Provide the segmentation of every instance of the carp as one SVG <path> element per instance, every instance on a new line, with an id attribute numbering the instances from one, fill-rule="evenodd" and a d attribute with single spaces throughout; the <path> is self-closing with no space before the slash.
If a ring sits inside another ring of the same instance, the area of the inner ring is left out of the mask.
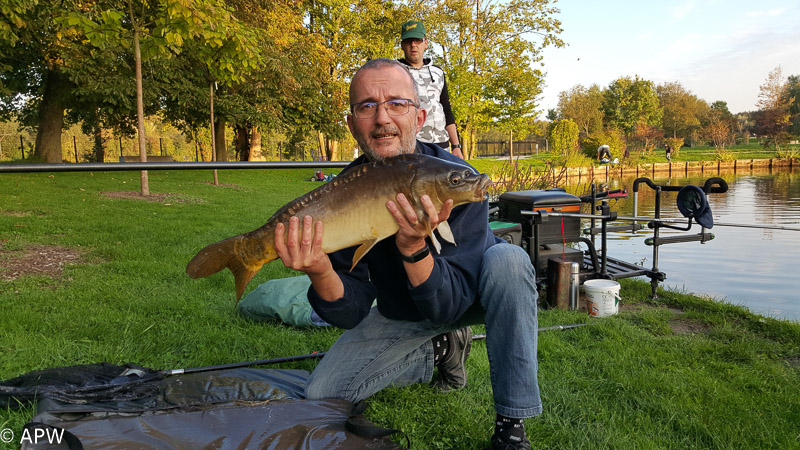
<path id="1" fill-rule="evenodd" d="M 403 193 L 416 210 L 421 222 L 427 224 L 427 233 L 437 252 L 441 249 L 419 200 L 426 193 L 439 211 L 446 199 L 453 199 L 454 206 L 485 200 L 491 181 L 487 175 L 477 173 L 468 166 L 421 154 L 404 154 L 381 161 L 359 165 L 345 171 L 331 181 L 285 204 L 262 226 L 255 230 L 219 241 L 202 249 L 187 265 L 186 272 L 192 278 L 208 277 L 227 267 L 234 275 L 237 302 L 246 286 L 264 264 L 278 258 L 274 245 L 275 226 L 280 222 L 287 224 L 292 215 L 301 218 L 308 215 L 324 224 L 322 251 L 329 253 L 358 245 L 350 271 L 376 243 L 395 234 L 400 228 L 386 206 L 387 200 L 395 201 L 397 193 Z M 445 221 L 438 224 L 437 231 L 442 239 L 455 244 L 449 225 Z"/>

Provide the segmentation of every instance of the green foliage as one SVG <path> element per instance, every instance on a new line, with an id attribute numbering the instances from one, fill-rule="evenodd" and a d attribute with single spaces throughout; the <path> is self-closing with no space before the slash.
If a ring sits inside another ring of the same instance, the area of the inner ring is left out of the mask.
<path id="1" fill-rule="evenodd" d="M 619 129 L 627 135 L 633 133 L 639 122 L 654 126 L 661 124 L 662 112 L 653 82 L 637 78 L 632 79 L 624 76 L 612 82 L 604 92 L 603 108 L 606 124 L 611 127 Z"/>
<path id="2" fill-rule="evenodd" d="M 26 28 L 26 16 L 36 5 L 36 0 L 4 0 L 0 5 L 0 41 L 3 45 L 14 46 L 20 38 L 19 30 Z"/>
<path id="3" fill-rule="evenodd" d="M 779 149 L 777 152 L 777 157 L 782 160 L 800 160 L 800 148 L 786 148 L 784 149 Z"/>
<path id="4" fill-rule="evenodd" d="M 591 159 L 596 159 L 598 154 L 598 148 L 602 145 L 608 145 L 611 153 L 613 157 L 618 157 L 622 154 L 625 147 L 625 143 L 624 139 L 618 131 L 613 129 L 605 129 L 591 134 L 591 135 L 580 140 L 580 146 L 584 154 Z"/>
<path id="5" fill-rule="evenodd" d="M 709 106 L 706 103 L 684 88 L 679 82 L 668 82 L 657 86 L 656 91 L 662 111 L 662 125 L 665 136 L 676 137 L 687 137 L 700 127 L 701 120 Z"/>
<path id="6" fill-rule="evenodd" d="M 577 124 L 569 119 L 555 121 L 551 127 L 549 133 L 549 145 L 552 152 L 556 154 L 566 155 L 571 152 L 577 149 L 579 133 Z"/>
<path id="7" fill-rule="evenodd" d="M 673 156 L 677 156 L 680 154 L 680 150 L 684 144 L 684 138 L 675 138 L 669 137 L 664 139 L 664 144 L 671 147 L 673 152 Z"/>
<path id="8" fill-rule="evenodd" d="M 760 87 L 758 106 L 759 110 L 755 112 L 753 116 L 755 123 L 754 130 L 758 135 L 763 137 L 762 144 L 766 147 L 772 147 L 777 151 L 786 145 L 790 140 L 791 136 L 788 131 L 791 124 L 791 114 L 790 109 L 793 105 L 794 99 L 787 94 L 791 85 L 783 79 L 781 67 L 779 66 L 770 72 L 766 80 Z"/>
<path id="9" fill-rule="evenodd" d="M 576 85 L 568 91 L 561 92 L 559 96 L 559 104 L 560 117 L 564 119 L 571 119 L 578 125 L 582 136 L 587 136 L 603 129 L 603 95 L 599 87 L 595 84 L 586 89 L 581 85 Z"/>
<path id="10" fill-rule="evenodd" d="M 737 159 L 736 154 L 724 148 L 718 148 L 716 151 L 716 159 L 720 161 L 727 162 L 734 161 Z"/>
<path id="11" fill-rule="evenodd" d="M 428 51 L 447 74 L 450 99 L 460 132 L 469 138 L 476 132 L 498 127 L 523 135 L 536 116 L 536 97 L 542 92 L 543 74 L 536 66 L 542 59 L 542 50 L 550 45 L 559 47 L 564 44 L 558 36 L 561 31 L 561 22 L 555 17 L 558 11 L 549 0 L 525 0 L 503 3 L 480 0 L 471 4 L 441 2 L 434 0 L 424 0 L 413 5 L 413 10 L 425 22 L 431 47 Z"/>
<path id="12" fill-rule="evenodd" d="M 789 104 L 789 111 L 791 119 L 791 125 L 789 131 L 794 137 L 800 137 L 800 75 L 792 75 L 788 77 L 785 87 L 784 98 Z"/>

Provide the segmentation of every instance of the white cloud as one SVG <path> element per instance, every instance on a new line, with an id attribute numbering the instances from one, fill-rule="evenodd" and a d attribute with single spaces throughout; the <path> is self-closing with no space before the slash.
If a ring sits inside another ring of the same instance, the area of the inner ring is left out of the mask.
<path id="1" fill-rule="evenodd" d="M 693 0 L 689 0 L 682 3 L 682 4 L 675 6 L 672 10 L 671 17 L 675 19 L 683 19 L 691 14 L 697 7 L 697 3 Z"/>
<path id="2" fill-rule="evenodd" d="M 745 12 L 745 16 L 752 18 L 765 17 L 779 17 L 787 11 L 787 8 L 775 8 L 767 10 L 749 11 Z"/>

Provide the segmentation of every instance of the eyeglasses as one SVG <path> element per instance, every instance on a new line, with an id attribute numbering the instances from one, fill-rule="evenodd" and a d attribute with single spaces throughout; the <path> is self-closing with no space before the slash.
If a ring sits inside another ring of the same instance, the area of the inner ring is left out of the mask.
<path id="1" fill-rule="evenodd" d="M 361 119 L 372 118 L 376 116 L 379 105 L 385 105 L 387 113 L 391 116 L 398 116 L 407 114 L 410 106 L 419 107 L 419 106 L 409 99 L 395 99 L 382 102 L 365 102 L 353 104 L 350 105 L 351 111 L 357 119 Z"/>
<path id="2" fill-rule="evenodd" d="M 401 45 L 410 45 L 414 44 L 416 45 L 420 45 L 426 40 L 422 38 L 406 38 L 408 39 L 404 39 L 401 41 Z"/>

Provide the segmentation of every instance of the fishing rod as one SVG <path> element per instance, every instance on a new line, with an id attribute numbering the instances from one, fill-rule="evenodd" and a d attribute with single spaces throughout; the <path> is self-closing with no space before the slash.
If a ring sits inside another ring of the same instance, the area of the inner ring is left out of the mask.
<path id="1" fill-rule="evenodd" d="M 745 228 L 770 229 L 793 231 L 800 231 L 800 227 L 795 227 L 783 225 L 768 225 L 748 224 L 721 222 L 714 221 L 714 226 L 740 227 Z M 640 217 L 618 216 L 615 220 L 620 220 L 638 222 L 663 222 L 667 223 L 674 222 L 683 222 L 687 220 L 686 218 L 652 218 Z"/>
<path id="2" fill-rule="evenodd" d="M 239 368 L 252 366 L 265 365 L 299 361 L 311 359 L 321 359 L 327 352 L 315 352 L 309 354 L 252 361 L 224 364 L 191 368 L 166 370 L 158 372 L 166 376 L 204 372 L 209 371 Z"/>
<path id="3" fill-rule="evenodd" d="M 538 329 L 539 332 L 545 331 L 558 330 L 565 330 L 573 328 L 581 327 L 582 326 L 589 325 L 589 323 L 579 323 L 575 324 L 565 325 L 560 325 L 541 328 Z M 484 340 L 487 336 L 484 334 L 477 334 L 472 336 L 473 341 L 480 340 Z"/>
<path id="4" fill-rule="evenodd" d="M 714 222 L 714 226 L 751 228 L 762 229 L 768 229 L 792 231 L 800 231 L 800 227 L 795 227 L 783 225 L 770 225 L 748 224 L 721 222 Z M 611 218 L 611 221 L 651 222 L 666 223 L 686 222 L 687 218 L 658 218 L 630 216 L 617 216 Z M 541 215 L 557 217 L 567 217 L 603 220 L 604 216 L 595 214 L 573 213 L 568 213 L 548 212 Z M 521 211 L 522 215 L 534 215 L 538 213 L 533 211 Z"/>
<path id="5" fill-rule="evenodd" d="M 315 352 L 309 354 L 252 361 L 224 364 L 191 368 L 164 370 L 158 372 L 165 376 L 179 375 L 212 371 L 274 364 L 322 358 L 327 352 Z M 588 323 L 577 323 L 579 324 L 560 325 L 541 328 L 537 331 L 563 330 L 588 325 Z M 486 339 L 486 334 L 477 334 L 472 337 L 473 341 Z"/>

